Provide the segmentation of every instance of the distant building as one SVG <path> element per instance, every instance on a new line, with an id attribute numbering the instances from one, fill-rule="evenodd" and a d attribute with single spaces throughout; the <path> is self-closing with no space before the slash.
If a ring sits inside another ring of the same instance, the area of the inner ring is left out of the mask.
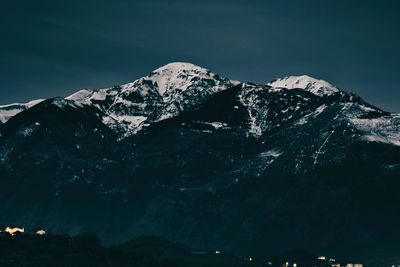
<path id="1" fill-rule="evenodd" d="M 47 232 L 43 230 L 39 230 L 34 233 L 37 235 L 45 235 L 46 233 Z"/>
<path id="2" fill-rule="evenodd" d="M 17 232 L 23 233 L 24 231 L 25 233 L 25 229 L 23 228 L 13 227 L 15 228 L 6 227 L 6 229 L 4 231 L 9 233 L 10 235 L 15 236 Z"/>

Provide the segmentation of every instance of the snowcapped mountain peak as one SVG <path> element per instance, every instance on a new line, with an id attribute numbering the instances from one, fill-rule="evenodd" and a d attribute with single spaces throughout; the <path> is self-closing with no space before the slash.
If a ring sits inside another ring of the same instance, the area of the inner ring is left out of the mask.
<path id="1" fill-rule="evenodd" d="M 301 89 L 306 90 L 316 95 L 321 96 L 327 95 L 340 91 L 336 87 L 329 83 L 323 80 L 316 79 L 307 75 L 303 75 L 299 76 L 290 76 L 282 78 L 277 79 L 267 84 L 272 87 L 278 89 L 282 88 L 291 89 Z"/>
<path id="2" fill-rule="evenodd" d="M 201 67 L 191 63 L 185 62 L 172 62 L 170 63 L 160 67 L 153 71 L 153 72 L 157 73 L 168 72 L 172 72 L 189 71 L 193 70 L 208 71 L 207 69 Z"/>
<path id="3" fill-rule="evenodd" d="M 205 69 L 190 63 L 176 62 L 168 64 L 157 69 L 152 72 L 147 76 L 143 78 L 138 82 L 151 82 L 157 86 L 157 90 L 160 95 L 163 96 L 171 90 L 179 88 L 181 91 L 185 91 L 192 83 L 192 78 L 196 77 L 209 78 L 208 76 L 209 70 Z"/>
<path id="4" fill-rule="evenodd" d="M 110 95 L 124 99 L 132 97 L 131 93 L 135 94 L 137 101 L 137 97 L 145 99 L 149 98 L 161 100 L 161 98 L 166 102 L 173 101 L 177 94 L 181 94 L 189 89 L 194 89 L 199 92 L 204 91 L 208 91 L 208 93 L 215 93 L 241 83 L 238 81 L 230 80 L 216 74 L 205 68 L 190 63 L 182 62 L 174 62 L 158 68 L 146 76 L 129 83 L 111 88 L 97 90 L 83 89 L 67 97 L 66 99 L 76 101 L 85 104 L 90 104 L 91 100 L 103 100 Z"/>
<path id="5" fill-rule="evenodd" d="M 139 85 L 151 86 L 155 88 L 160 96 L 167 97 L 172 94 L 178 89 L 181 92 L 185 91 L 189 88 L 196 88 L 201 91 L 205 87 L 212 87 L 214 93 L 226 88 L 225 84 L 228 82 L 234 85 L 238 84 L 239 82 L 226 79 L 206 69 L 191 63 L 181 62 L 174 62 L 158 68 L 150 73 L 149 75 L 138 80 L 130 84 L 127 84 L 124 89 L 127 88 L 129 91 L 129 87 L 136 87 Z"/>

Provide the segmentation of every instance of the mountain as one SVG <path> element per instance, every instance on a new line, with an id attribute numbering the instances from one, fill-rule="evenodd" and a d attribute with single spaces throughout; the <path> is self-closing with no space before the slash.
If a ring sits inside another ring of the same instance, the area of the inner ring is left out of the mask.
<path id="1" fill-rule="evenodd" d="M 14 116 L 0 127 L 0 223 L 35 228 L 44 228 L 56 233 L 96 232 L 106 244 L 116 244 L 140 235 L 155 235 L 195 247 L 211 248 L 246 255 L 269 255 L 279 251 L 303 248 L 312 251 L 320 251 L 343 257 L 358 256 L 366 258 L 372 255 L 372 248 L 390 252 L 399 250 L 398 241 L 400 234 L 397 223 L 400 216 L 395 208 L 400 202 L 397 190 L 400 183 L 400 115 L 388 113 L 365 102 L 357 95 L 339 90 L 328 83 L 305 76 L 286 78 L 264 85 L 235 82 L 188 63 L 171 63 L 132 83 L 107 89 L 81 91 L 67 98 L 48 99 Z"/>
<path id="2" fill-rule="evenodd" d="M 124 136 L 128 136 L 135 133 L 143 127 L 143 125 L 172 117 L 177 115 L 182 111 L 194 106 L 205 99 L 206 97 L 238 84 L 239 82 L 229 80 L 198 66 L 188 63 L 177 62 L 171 63 L 155 70 L 147 76 L 127 84 L 110 88 L 98 90 L 82 90 L 66 98 L 74 101 L 80 105 L 93 105 L 104 112 L 103 122 L 111 128 L 117 130 Z"/>

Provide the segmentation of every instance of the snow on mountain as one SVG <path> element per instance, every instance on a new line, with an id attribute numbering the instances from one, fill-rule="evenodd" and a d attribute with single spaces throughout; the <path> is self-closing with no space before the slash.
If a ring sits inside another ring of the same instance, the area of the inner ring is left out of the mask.
<path id="1" fill-rule="evenodd" d="M 125 85 L 99 90 L 82 90 L 68 97 L 69 100 L 74 100 L 77 105 L 94 105 L 103 110 L 107 115 L 102 121 L 112 129 L 121 133 L 123 137 L 132 135 L 150 123 L 173 117 L 204 100 L 208 96 L 238 84 L 239 82 L 229 80 L 193 64 L 176 62 L 166 65 L 155 70 L 147 76 Z M 302 89 L 312 93 L 317 96 L 328 96 L 340 91 L 334 86 L 327 82 L 305 75 L 301 76 L 292 76 L 278 79 L 265 86 L 260 86 L 244 83 L 239 98 L 248 111 L 249 117 L 249 135 L 260 136 L 267 130 L 280 125 L 295 118 L 294 125 L 301 126 L 315 119 L 328 109 L 332 103 L 322 103 L 313 107 L 313 100 L 305 96 L 298 98 L 289 97 L 280 89 Z M 344 92 L 336 97 L 345 99 L 341 105 L 341 111 L 337 113 L 335 119 L 346 120 L 356 129 L 362 133 L 361 139 L 368 141 L 383 142 L 396 145 L 400 145 L 398 120 L 391 117 L 368 119 L 369 114 L 377 114 L 384 117 L 385 112 L 366 103 L 358 96 Z M 271 125 L 270 117 L 282 119 Z M 278 103 L 282 110 L 270 107 Z"/>
<path id="2" fill-rule="evenodd" d="M 400 114 L 395 114 L 390 116 L 384 116 L 377 118 L 372 118 L 368 119 L 366 118 L 362 119 L 358 118 L 350 118 L 349 120 L 356 128 L 362 132 L 362 139 L 369 142 L 375 142 L 392 144 L 393 145 L 400 146 Z"/>
<path id="3" fill-rule="evenodd" d="M 291 76 L 278 79 L 267 84 L 272 87 L 278 89 L 282 88 L 291 89 L 297 89 L 295 88 L 306 90 L 316 95 L 321 96 L 328 95 L 340 91 L 336 87 L 329 83 L 323 80 L 319 80 L 311 77 L 307 75 L 303 75 L 301 76 Z"/>
<path id="4" fill-rule="evenodd" d="M 45 100 L 43 99 L 37 99 L 39 100 L 34 100 L 27 103 L 17 103 L 6 105 L 0 106 L 0 124 L 3 123 L 7 122 L 10 118 L 27 109 Z"/>
<path id="5" fill-rule="evenodd" d="M 66 98 L 69 100 L 73 100 L 79 105 L 94 105 L 105 112 L 108 117 L 103 120 L 109 127 L 120 131 L 124 136 L 128 136 L 138 131 L 147 122 L 153 122 L 173 117 L 177 115 L 181 112 L 205 100 L 208 96 L 238 84 L 238 81 L 233 81 L 218 75 L 206 69 L 190 63 L 177 62 L 168 64 L 153 71 L 148 75 L 133 82 L 122 85 L 104 89 L 96 90 L 82 90 Z"/>
<path id="6" fill-rule="evenodd" d="M 77 92 L 64 99 L 55 99 L 52 103 L 62 108 L 68 105 L 75 107 L 92 106 L 97 107 L 104 114 L 102 118 L 103 123 L 116 132 L 120 134 L 121 138 L 135 134 L 145 126 L 155 122 L 179 115 L 182 111 L 186 111 L 205 101 L 209 96 L 239 84 L 239 82 L 222 77 L 206 69 L 190 63 L 174 62 L 156 69 L 148 75 L 130 83 L 114 87 L 96 90 L 85 89 Z M 325 81 L 316 79 L 306 75 L 280 78 L 263 86 L 246 83 L 242 84 L 242 89 L 238 96 L 241 103 L 247 110 L 249 118 L 249 125 L 248 134 L 255 136 L 260 136 L 268 130 L 279 127 L 284 123 L 293 120 L 293 125 L 302 126 L 307 124 L 331 108 L 337 101 L 341 102 L 341 109 L 333 119 L 345 120 L 362 134 L 361 138 L 366 141 L 383 142 L 395 145 L 400 145 L 400 136 L 399 116 L 386 113 L 366 103 L 359 97 L 353 94 L 340 91 L 333 85 Z M 39 99 L 25 104 L 13 104 L 0 107 L 0 122 L 4 123 L 11 117 L 43 101 Z M 302 89 L 316 95 L 310 98 L 309 94 L 286 94 L 282 89 Z M 325 96 L 323 100 L 317 96 Z"/>
<path id="7" fill-rule="evenodd" d="M 353 138 L 369 142 L 377 142 L 400 146 L 400 115 L 387 113 L 363 101 L 359 96 L 349 93 L 341 91 L 336 94 L 329 94 L 322 98 L 317 94 L 311 96 L 300 91 L 297 93 L 280 90 L 276 87 L 262 86 L 244 83 L 238 97 L 242 105 L 245 106 L 248 113 L 248 133 L 255 137 L 260 137 L 272 130 L 277 130 L 283 127 L 307 127 L 308 124 L 312 125 L 318 118 L 331 117 L 325 124 L 333 127 L 338 127 L 343 124 L 349 127 L 349 133 L 354 133 Z M 284 86 L 289 86 L 285 89 L 294 89 L 289 83 L 283 83 Z"/>
<path id="8" fill-rule="evenodd" d="M 213 73 L 206 69 L 190 63 L 177 62 L 171 63 L 159 68 L 152 72 L 146 77 L 140 79 L 133 84 L 142 83 L 145 81 L 151 81 L 152 83 L 157 85 L 157 89 L 160 95 L 170 100 L 174 89 L 178 89 L 182 91 L 196 87 L 196 90 L 208 90 L 214 93 L 222 90 L 226 88 L 226 83 L 239 84 L 239 81 L 230 81 L 221 77 L 217 74 Z M 204 89 L 202 85 L 206 85 Z"/>

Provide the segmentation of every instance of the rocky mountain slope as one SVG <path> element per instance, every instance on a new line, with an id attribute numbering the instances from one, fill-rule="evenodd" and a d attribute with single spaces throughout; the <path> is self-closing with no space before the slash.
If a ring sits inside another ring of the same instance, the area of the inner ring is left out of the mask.
<path id="1" fill-rule="evenodd" d="M 400 236 L 397 224 L 399 217 L 396 208 L 400 201 L 397 189 L 400 184 L 400 115 L 387 113 L 363 101 L 359 96 L 339 90 L 328 83 L 305 76 L 284 78 L 265 85 L 235 82 L 188 63 L 172 63 L 154 71 L 147 76 L 127 85 L 101 90 L 84 90 L 66 98 L 48 99 L 14 116 L 0 127 L 0 221 L 5 224 L 44 228 L 60 233 L 97 232 L 105 243 L 118 243 L 143 234 L 157 235 L 193 246 L 231 251 L 241 254 L 256 253 L 269 253 L 295 248 L 324 250 L 338 256 L 364 255 L 375 244 L 388 251 L 398 249 L 397 240 Z"/>

